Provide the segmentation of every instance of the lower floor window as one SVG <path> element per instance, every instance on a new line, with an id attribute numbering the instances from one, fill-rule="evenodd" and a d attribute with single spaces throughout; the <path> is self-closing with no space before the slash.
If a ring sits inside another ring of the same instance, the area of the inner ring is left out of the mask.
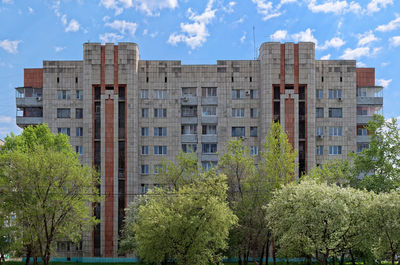
<path id="1" fill-rule="evenodd" d="M 216 166 L 217 166 L 218 162 L 216 161 L 202 161 L 202 166 L 204 170 L 208 170 Z"/>
<path id="2" fill-rule="evenodd" d="M 334 145 L 336 146 L 329 146 L 329 154 L 332 155 L 341 155 L 342 153 L 342 146 L 338 146 Z"/>
<path id="3" fill-rule="evenodd" d="M 182 151 L 185 153 L 195 153 L 197 150 L 197 144 L 182 144 Z"/>

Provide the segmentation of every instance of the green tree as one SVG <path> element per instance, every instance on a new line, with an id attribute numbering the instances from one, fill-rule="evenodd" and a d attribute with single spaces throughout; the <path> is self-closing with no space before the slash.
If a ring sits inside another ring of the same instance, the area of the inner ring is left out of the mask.
<path id="1" fill-rule="evenodd" d="M 308 174 L 309 177 L 315 180 L 319 183 L 326 183 L 330 185 L 338 185 L 342 187 L 346 187 L 350 186 L 351 187 L 356 186 L 356 178 L 353 177 L 352 172 L 352 166 L 349 160 L 329 160 L 319 166 L 315 166 Z"/>
<path id="2" fill-rule="evenodd" d="M 90 167 L 82 166 L 77 154 L 72 150 L 66 135 L 53 135 L 45 124 L 26 128 L 20 136 L 10 135 L 5 140 L 5 144 L 0 153 L 0 173 L 1 183 L 7 186 L 3 191 L 1 195 L 6 210 L 15 214 L 15 224 L 22 232 L 19 239 L 26 248 L 41 257 L 45 265 L 49 264 L 53 246 L 57 239 L 69 239 L 73 241 L 79 240 L 83 232 L 91 228 L 95 221 L 91 213 L 91 203 L 99 200 L 98 192 L 95 187 L 97 182 L 96 174 Z"/>
<path id="3" fill-rule="evenodd" d="M 359 188 L 363 188 L 377 192 L 386 192 L 398 188 L 400 183 L 400 138 L 399 127 L 396 119 L 392 119 L 389 121 L 385 121 L 384 117 L 380 115 L 374 115 L 373 120 L 368 123 L 367 129 L 371 137 L 371 141 L 368 149 L 364 149 L 358 154 L 353 154 L 352 156 L 354 160 L 354 174 L 363 176 L 358 186 Z"/>
<path id="4" fill-rule="evenodd" d="M 357 247 L 363 242 L 361 240 L 365 226 L 365 216 L 367 211 L 363 202 L 368 201 L 372 194 L 350 188 L 341 188 L 335 185 L 330 186 L 325 183 L 319 184 L 312 180 L 304 180 L 300 184 L 294 183 L 284 186 L 281 190 L 277 190 L 273 198 L 268 207 L 268 217 L 269 223 L 278 240 L 282 254 L 289 256 L 296 256 L 301 255 L 312 256 L 323 264 L 327 264 L 328 258 L 344 252 L 346 250 Z"/>
<path id="5" fill-rule="evenodd" d="M 369 233 L 373 235 L 372 247 L 376 257 L 382 260 L 391 259 L 392 265 L 394 265 L 396 261 L 400 263 L 400 260 L 398 256 L 400 251 L 400 195 L 398 191 L 390 191 L 392 192 L 378 194 L 368 210 L 370 214 L 368 217 L 370 230 Z"/>
<path id="6" fill-rule="evenodd" d="M 207 264 L 221 261 L 221 251 L 226 249 L 229 230 L 238 220 L 229 208 L 226 201 L 227 191 L 226 179 L 225 175 L 217 175 L 214 170 L 201 174 L 189 184 L 183 185 L 178 190 L 156 188 L 143 197 L 140 206 L 129 208 L 134 210 L 137 215 L 130 223 L 127 219 L 126 229 L 133 237 L 135 250 L 138 256 L 151 263 L 161 264 L 170 259 L 174 260 L 179 264 Z M 128 210 L 127 216 L 131 216 Z"/>

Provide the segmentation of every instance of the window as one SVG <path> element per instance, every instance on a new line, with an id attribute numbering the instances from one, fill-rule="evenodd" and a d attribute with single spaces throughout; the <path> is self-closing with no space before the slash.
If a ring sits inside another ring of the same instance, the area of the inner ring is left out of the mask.
<path id="1" fill-rule="evenodd" d="M 166 155 L 167 153 L 167 146 L 154 146 L 154 155 Z"/>
<path id="2" fill-rule="evenodd" d="M 324 109 L 322 108 L 316 108 L 316 117 L 319 118 L 324 118 Z"/>
<path id="3" fill-rule="evenodd" d="M 163 89 L 164 90 L 154 90 L 154 98 L 157 99 L 166 99 L 167 97 L 167 90 Z"/>
<path id="4" fill-rule="evenodd" d="M 204 88 L 203 86 L 202 91 L 202 97 L 216 97 L 217 95 L 217 89 L 216 87 L 212 87 Z"/>
<path id="5" fill-rule="evenodd" d="M 155 127 L 154 130 L 154 136 L 167 136 L 167 128 L 165 127 Z"/>
<path id="6" fill-rule="evenodd" d="M 83 127 L 77 127 L 76 130 L 76 136 L 78 137 L 83 136 Z"/>
<path id="7" fill-rule="evenodd" d="M 245 98 L 245 90 L 241 89 L 232 89 L 232 99 L 241 99 Z"/>
<path id="8" fill-rule="evenodd" d="M 67 134 L 65 135 L 70 136 L 70 128 L 58 128 L 58 133 Z"/>
<path id="9" fill-rule="evenodd" d="M 217 108 L 216 106 L 203 106 L 202 109 L 202 116 L 216 116 Z"/>
<path id="10" fill-rule="evenodd" d="M 323 90 L 321 89 L 317 89 L 316 92 L 316 98 L 319 99 L 323 99 Z"/>
<path id="11" fill-rule="evenodd" d="M 202 146 L 202 152 L 206 154 L 208 153 L 213 154 L 213 153 L 217 153 L 217 144 L 215 143 L 203 143 Z"/>
<path id="12" fill-rule="evenodd" d="M 342 127 L 329 127 L 329 136 L 342 136 Z"/>
<path id="13" fill-rule="evenodd" d="M 142 108 L 142 118 L 148 118 L 149 114 L 149 109 L 147 108 Z"/>
<path id="14" fill-rule="evenodd" d="M 181 109 L 181 116 L 184 117 L 197 117 L 197 106 L 182 106 Z"/>
<path id="15" fill-rule="evenodd" d="M 81 90 L 76 90 L 76 99 L 78 99 L 82 100 L 83 98 L 83 91 Z"/>
<path id="16" fill-rule="evenodd" d="M 193 124 L 189 125 L 182 125 L 181 128 L 181 134 L 184 135 L 197 134 L 197 126 L 196 124 Z"/>
<path id="17" fill-rule="evenodd" d="M 319 155 L 323 155 L 323 147 L 324 146 L 320 145 L 316 147 L 316 154 Z"/>
<path id="18" fill-rule="evenodd" d="M 57 111 L 57 118 L 70 118 L 70 109 L 68 108 L 58 108 Z"/>
<path id="19" fill-rule="evenodd" d="M 216 125 L 203 125 L 202 128 L 202 134 L 205 135 L 215 135 L 217 134 Z"/>
<path id="20" fill-rule="evenodd" d="M 329 108 L 329 117 L 332 118 L 342 118 L 342 108 Z"/>
<path id="21" fill-rule="evenodd" d="M 362 97 L 366 97 L 367 95 L 367 88 L 357 88 L 357 96 Z"/>
<path id="22" fill-rule="evenodd" d="M 149 93 L 147 89 L 145 90 L 141 90 L 141 99 L 148 99 L 149 95 L 148 97 Z"/>
<path id="23" fill-rule="evenodd" d="M 157 164 L 153 166 L 153 172 L 154 174 L 158 174 L 163 170 L 163 166 L 161 164 Z"/>
<path id="24" fill-rule="evenodd" d="M 196 87 L 184 87 L 186 88 L 182 88 L 182 96 L 193 96 L 193 97 L 197 96 L 196 89 Z"/>
<path id="25" fill-rule="evenodd" d="M 250 90 L 250 98 L 253 99 L 257 99 L 258 97 L 258 90 Z"/>
<path id="26" fill-rule="evenodd" d="M 149 174 L 149 165 L 148 164 L 145 164 L 141 165 L 141 174 Z"/>
<path id="27" fill-rule="evenodd" d="M 197 150 L 197 144 L 182 144 L 182 151 L 185 153 L 195 153 Z"/>
<path id="28" fill-rule="evenodd" d="M 144 194 L 148 192 L 148 189 L 149 185 L 147 184 L 141 184 L 141 190 L 142 194 Z M 148 174 L 147 172 L 146 174 Z"/>
<path id="29" fill-rule="evenodd" d="M 364 149 L 368 149 L 369 147 L 369 143 L 358 143 L 357 146 L 357 152 L 359 153 L 363 151 Z"/>
<path id="30" fill-rule="evenodd" d="M 58 90 L 57 93 L 58 99 L 61 100 L 69 100 L 70 98 L 70 91 L 66 90 Z"/>
<path id="31" fill-rule="evenodd" d="M 340 89 L 329 89 L 329 99 L 335 99 L 342 98 L 342 90 Z"/>
<path id="32" fill-rule="evenodd" d="M 147 127 L 142 127 L 141 130 L 141 136 L 148 136 L 149 134 L 149 128 Z"/>
<path id="33" fill-rule="evenodd" d="M 167 116 L 167 109 L 163 108 L 155 108 L 154 111 L 154 117 L 157 118 L 166 118 Z"/>
<path id="34" fill-rule="evenodd" d="M 365 136 L 368 135 L 368 132 L 366 128 L 358 128 L 357 131 L 357 135 L 361 136 Z"/>
<path id="35" fill-rule="evenodd" d="M 324 134 L 324 128 L 322 127 L 316 127 L 316 136 L 323 136 Z"/>
<path id="36" fill-rule="evenodd" d="M 250 117 L 253 118 L 257 118 L 258 116 L 258 109 L 256 108 L 251 108 L 250 111 Z"/>
<path id="37" fill-rule="evenodd" d="M 232 117 L 244 117 L 245 115 L 245 109 L 243 108 L 232 108 Z"/>
<path id="38" fill-rule="evenodd" d="M 257 137 L 258 135 L 258 127 L 250 127 L 250 136 L 253 137 Z"/>
<path id="39" fill-rule="evenodd" d="M 149 151 L 149 147 L 147 146 L 142 146 L 141 150 L 141 154 L 144 155 L 148 155 Z"/>
<path id="40" fill-rule="evenodd" d="M 76 153 L 78 153 L 80 155 L 84 154 L 83 153 L 83 146 L 76 146 L 75 149 L 76 149 Z"/>
<path id="41" fill-rule="evenodd" d="M 232 137 L 244 137 L 245 135 L 245 127 L 232 127 Z"/>
<path id="42" fill-rule="evenodd" d="M 341 155 L 342 153 L 342 146 L 338 146 L 334 145 L 335 146 L 329 146 L 329 155 Z"/>
<path id="43" fill-rule="evenodd" d="M 83 117 L 83 109 L 81 108 L 76 108 L 75 115 L 76 113 L 76 119 L 82 119 Z"/>
<path id="44" fill-rule="evenodd" d="M 203 169 L 207 171 L 216 166 L 217 166 L 218 162 L 216 161 L 202 161 L 202 165 Z"/>
<path id="45" fill-rule="evenodd" d="M 258 146 L 251 146 L 250 151 L 250 155 L 254 156 L 257 155 L 258 155 Z"/>

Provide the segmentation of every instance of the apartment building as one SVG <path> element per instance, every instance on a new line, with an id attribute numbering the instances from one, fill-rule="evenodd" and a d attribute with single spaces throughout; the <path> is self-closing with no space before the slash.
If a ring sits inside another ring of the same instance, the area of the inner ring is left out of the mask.
<path id="1" fill-rule="evenodd" d="M 265 137 L 273 121 L 279 121 L 287 132 L 290 143 L 299 151 L 297 159 L 299 174 L 329 159 L 346 158 L 348 153 L 357 152 L 368 146 L 369 138 L 364 127 L 374 114 L 381 111 L 383 102 L 382 87 L 375 85 L 374 68 L 357 68 L 355 60 L 315 60 L 315 44 L 310 42 L 290 43 L 281 43 L 268 42 L 261 45 L 258 60 L 219 60 L 215 65 L 182 65 L 180 61 L 148 61 L 139 59 L 139 47 L 133 43 L 106 44 L 88 43 L 83 44 L 83 61 L 44 61 L 41 69 L 24 69 L 24 86 L 16 88 L 17 123 L 21 128 L 31 124 L 47 123 L 54 133 L 65 133 L 70 137 L 71 145 L 80 155 L 83 162 L 98 168 L 101 173 L 101 193 L 105 195 L 105 200 L 95 207 L 94 214 L 102 221 L 91 234 L 86 236 L 81 245 L 72 247 L 63 243 L 59 248 L 59 255 L 93 257 L 118 257 L 118 237 L 124 215 L 124 208 L 136 195 L 144 193 L 153 185 L 152 179 L 163 158 L 173 160 L 180 151 L 196 152 L 203 167 L 208 168 L 217 164 L 219 156 L 230 139 L 234 137 L 241 137 L 257 161 Z"/>

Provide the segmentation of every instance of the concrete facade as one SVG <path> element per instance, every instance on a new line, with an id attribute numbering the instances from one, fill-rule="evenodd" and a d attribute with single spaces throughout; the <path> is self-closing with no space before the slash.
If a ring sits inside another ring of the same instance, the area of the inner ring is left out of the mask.
<path id="1" fill-rule="evenodd" d="M 44 61 L 42 69 L 25 69 L 24 86 L 17 88 L 17 124 L 21 127 L 31 124 L 47 123 L 54 133 L 68 133 L 72 144 L 84 163 L 97 167 L 101 173 L 101 192 L 106 199 L 94 208 L 94 214 L 102 221 L 91 234 L 85 235 L 81 245 L 65 248 L 68 244 L 60 244 L 59 254 L 63 256 L 81 256 L 118 257 L 118 234 L 122 224 L 123 209 L 137 194 L 141 194 L 154 184 L 151 179 L 162 159 L 173 160 L 180 150 L 195 149 L 204 168 L 217 164 L 219 156 L 231 137 L 242 137 L 245 143 L 252 151 L 257 161 L 265 137 L 273 121 L 279 121 L 287 132 L 289 140 L 299 152 L 297 159 L 299 174 L 327 160 L 346 158 L 348 153 L 358 151 L 368 146 L 369 139 L 364 127 L 371 116 L 382 108 L 381 87 L 375 86 L 374 68 L 356 68 L 355 60 L 315 60 L 315 45 L 311 43 L 262 43 L 258 60 L 222 60 L 213 65 L 182 65 L 180 61 L 152 61 L 140 60 L 138 46 L 133 43 L 106 44 L 84 43 L 82 61 Z"/>

